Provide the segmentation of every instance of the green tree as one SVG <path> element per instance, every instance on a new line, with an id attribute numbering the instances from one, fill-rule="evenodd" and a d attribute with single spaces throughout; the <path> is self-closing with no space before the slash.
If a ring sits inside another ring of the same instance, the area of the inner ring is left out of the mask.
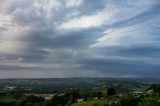
<path id="1" fill-rule="evenodd" d="M 111 96 L 116 94 L 116 92 L 114 88 L 108 88 L 107 93 L 108 96 Z"/>
<path id="2" fill-rule="evenodd" d="M 121 106 L 138 106 L 140 100 L 138 99 L 140 98 L 136 98 L 132 95 L 128 94 L 129 95 L 125 95 L 121 97 L 120 97 L 119 101 Z"/>
<path id="3" fill-rule="evenodd" d="M 155 91 L 152 95 L 143 97 L 142 99 L 141 97 L 141 102 L 139 102 L 139 106 L 160 106 L 160 97 L 158 93 L 156 92 Z"/>

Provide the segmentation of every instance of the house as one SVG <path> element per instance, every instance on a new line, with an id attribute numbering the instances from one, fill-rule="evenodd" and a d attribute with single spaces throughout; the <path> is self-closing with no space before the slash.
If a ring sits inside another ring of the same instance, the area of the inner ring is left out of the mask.
<path id="1" fill-rule="evenodd" d="M 143 95 L 143 92 L 139 91 L 135 91 L 134 93 L 133 91 L 133 95 L 136 97 L 141 97 L 139 96 Z"/>
<path id="2" fill-rule="evenodd" d="M 78 99 L 77 102 L 80 103 L 84 101 L 86 99 L 82 98 L 80 99 Z"/>
<path id="3" fill-rule="evenodd" d="M 14 86 L 7 86 L 3 89 L 8 90 L 15 90 L 17 88 Z"/>
<path id="4" fill-rule="evenodd" d="M 153 92 L 153 90 L 149 90 L 145 93 L 148 94 L 154 93 Z"/>
<path id="5" fill-rule="evenodd" d="M 140 91 L 136 91 L 132 93 L 134 94 L 132 95 L 140 95 L 144 93 Z"/>
<path id="6" fill-rule="evenodd" d="M 94 97 L 94 100 L 98 100 L 98 97 Z"/>

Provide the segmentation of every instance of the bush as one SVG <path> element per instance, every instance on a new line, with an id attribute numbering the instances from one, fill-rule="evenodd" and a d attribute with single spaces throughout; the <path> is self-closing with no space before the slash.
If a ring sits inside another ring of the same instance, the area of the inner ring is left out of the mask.
<path id="1" fill-rule="evenodd" d="M 107 95 L 110 96 L 117 94 L 116 93 L 115 89 L 113 88 L 109 88 L 107 91 Z"/>

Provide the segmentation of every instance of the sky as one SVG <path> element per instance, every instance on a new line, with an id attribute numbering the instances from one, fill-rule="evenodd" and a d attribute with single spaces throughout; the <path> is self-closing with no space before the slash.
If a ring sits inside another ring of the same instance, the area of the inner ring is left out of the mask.
<path id="1" fill-rule="evenodd" d="M 141 77 L 149 77 L 158 78 L 160 75 L 160 6 L 160 0 L 0 0 L 0 78 L 52 78 L 75 77 L 118 77 L 122 78 Z"/>

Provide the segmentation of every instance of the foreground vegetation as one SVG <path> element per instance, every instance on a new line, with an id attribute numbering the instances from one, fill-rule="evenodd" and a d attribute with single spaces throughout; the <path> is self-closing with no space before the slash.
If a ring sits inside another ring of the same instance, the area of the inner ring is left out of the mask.
<path id="1" fill-rule="evenodd" d="M 107 99 L 103 99 L 105 100 L 90 100 L 80 103 L 74 103 L 70 106 L 103 106 L 109 102 Z"/>
<path id="2" fill-rule="evenodd" d="M 99 81 L 100 82 L 89 80 L 87 83 L 79 81 L 78 85 L 63 84 L 55 89 L 54 91 L 47 89 L 46 90 L 43 88 L 49 88 L 50 84 L 43 84 L 41 89 L 39 85 L 34 84 L 24 85 L 24 84 L 20 86 L 19 84 L 15 85 L 18 89 L 10 89 L 8 90 L 2 86 L 0 88 L 1 88 L 0 95 L 0 106 L 160 106 L 160 85 L 158 84 L 148 84 L 129 82 L 129 83 L 124 81 L 122 82 L 112 82 L 114 83 L 109 82 L 109 83 L 103 80 Z M 46 96 L 51 96 L 53 97 L 49 98 L 44 97 Z M 62 87 L 68 87 L 67 89 L 65 88 L 65 89 Z M 26 89 L 27 87 L 27 90 L 23 90 L 22 88 Z M 6 81 L 5 84 L 1 84 L 6 86 Z M 75 86 L 73 87 L 71 89 L 71 86 Z M 13 87 L 8 87 L 11 88 Z"/>
<path id="3" fill-rule="evenodd" d="M 110 92 L 107 92 L 107 95 L 104 99 L 104 96 L 99 93 L 97 93 L 97 99 L 89 100 L 86 99 L 90 97 L 89 96 L 80 103 L 77 103 L 78 98 L 81 98 L 85 96 L 81 94 L 79 94 L 81 93 L 77 90 L 70 91 L 63 95 L 56 95 L 50 100 L 46 100 L 42 97 L 38 97 L 33 95 L 24 97 L 24 96 L 19 97 L 19 98 L 14 95 L 7 95 L 1 94 L 0 97 L 0 106 L 160 106 L 160 85 L 151 85 L 151 87 L 146 91 L 151 91 L 151 92 L 138 95 L 134 95 L 129 93 L 128 94 L 124 94 L 120 96 L 116 96 L 116 95 L 114 91 L 112 87 L 111 90 L 107 90 Z"/>

